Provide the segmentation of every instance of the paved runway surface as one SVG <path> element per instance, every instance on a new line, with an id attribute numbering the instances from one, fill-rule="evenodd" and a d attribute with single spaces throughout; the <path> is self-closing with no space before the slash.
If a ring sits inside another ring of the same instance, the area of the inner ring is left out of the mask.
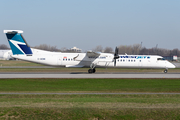
<path id="1" fill-rule="evenodd" d="M 0 78 L 180 78 L 180 74 L 178 73 L 166 73 L 168 74 L 160 73 L 125 73 L 115 74 L 111 73 L 107 74 L 92 74 L 78 73 L 74 73 L 70 74 L 72 73 L 67 74 L 69 73 L 64 74 L 64 73 L 59 74 L 37 73 L 0 73 Z"/>
<path id="2" fill-rule="evenodd" d="M 156 94 L 161 95 L 169 95 L 167 94 L 172 95 L 180 95 L 180 93 L 0 93 L 0 95 L 7 95 L 5 94 L 9 95 L 13 94 L 11 95 L 24 95 L 22 94 L 31 95 L 54 95 L 52 94 L 61 95 L 152 95 Z"/>

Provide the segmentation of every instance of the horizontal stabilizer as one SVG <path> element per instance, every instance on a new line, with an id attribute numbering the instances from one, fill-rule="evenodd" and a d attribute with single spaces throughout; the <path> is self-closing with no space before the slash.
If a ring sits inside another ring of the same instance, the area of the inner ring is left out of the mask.
<path id="1" fill-rule="evenodd" d="M 4 33 L 14 34 L 19 33 L 23 33 L 23 31 L 21 30 L 4 30 Z"/>

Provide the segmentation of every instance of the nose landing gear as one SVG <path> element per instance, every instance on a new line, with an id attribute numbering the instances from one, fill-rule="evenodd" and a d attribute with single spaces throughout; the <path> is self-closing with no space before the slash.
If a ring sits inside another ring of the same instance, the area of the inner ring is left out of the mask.
<path id="1" fill-rule="evenodd" d="M 166 69 L 165 68 L 164 73 L 167 73 L 168 71 L 168 69 Z"/>

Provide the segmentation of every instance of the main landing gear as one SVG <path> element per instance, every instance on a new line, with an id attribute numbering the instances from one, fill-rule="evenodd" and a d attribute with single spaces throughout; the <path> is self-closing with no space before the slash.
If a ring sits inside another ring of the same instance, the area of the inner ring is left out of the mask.
<path id="1" fill-rule="evenodd" d="M 90 70 L 89 68 L 88 73 L 95 73 L 96 71 L 95 67 L 96 67 L 97 64 L 92 63 L 90 66 Z"/>
<path id="2" fill-rule="evenodd" d="M 90 69 L 89 68 L 88 73 L 95 73 L 96 72 L 95 68 L 94 69 Z"/>

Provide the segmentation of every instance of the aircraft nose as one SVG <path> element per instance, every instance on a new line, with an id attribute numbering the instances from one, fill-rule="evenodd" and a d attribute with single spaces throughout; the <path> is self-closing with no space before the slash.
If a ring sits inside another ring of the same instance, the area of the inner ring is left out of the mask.
<path id="1" fill-rule="evenodd" d="M 174 64 L 170 63 L 168 64 L 168 68 L 176 68 L 176 66 Z"/>

